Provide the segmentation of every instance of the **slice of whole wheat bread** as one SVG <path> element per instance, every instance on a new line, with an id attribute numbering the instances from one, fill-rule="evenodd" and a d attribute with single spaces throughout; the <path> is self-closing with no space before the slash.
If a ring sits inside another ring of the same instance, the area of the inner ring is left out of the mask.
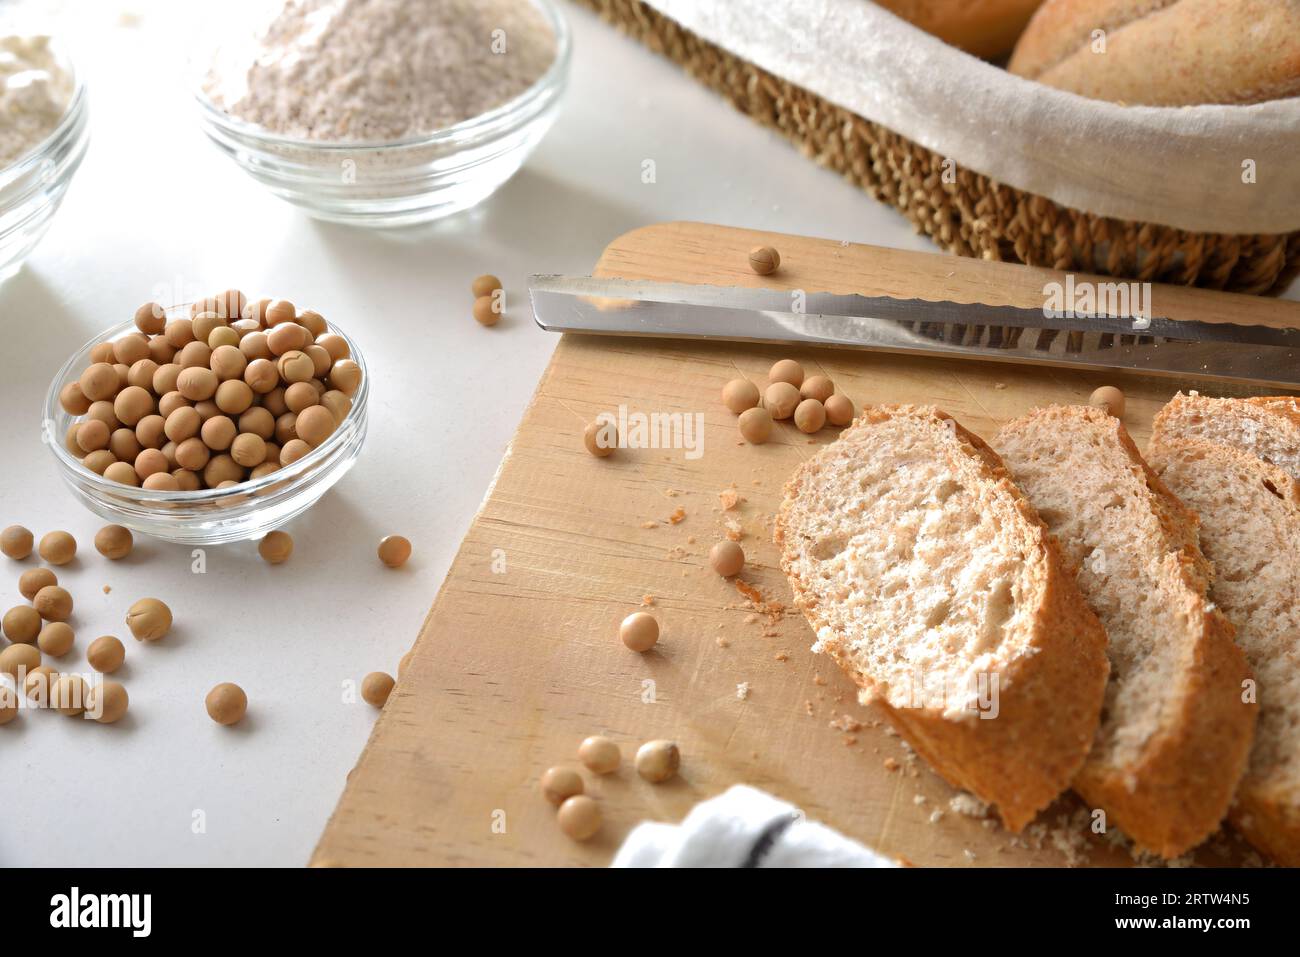
<path id="1" fill-rule="evenodd" d="M 1283 469 L 1293 478 L 1300 482 L 1300 401 L 1291 397 L 1220 398 L 1180 393 L 1161 409 L 1154 420 L 1152 444 L 1182 439 L 1199 439 L 1239 448 Z"/>
<path id="2" fill-rule="evenodd" d="M 796 601 L 817 635 L 815 649 L 829 653 L 912 746 L 947 780 L 996 806 L 1006 826 L 1017 832 L 1066 788 L 1086 756 L 1096 729 L 1108 671 L 1104 632 L 1065 569 L 1057 546 L 990 448 L 942 412 L 929 407 L 869 406 L 840 439 L 803 464 L 788 483 L 774 532 Z"/>
<path id="3" fill-rule="evenodd" d="M 1237 638 L 1255 673 L 1259 721 L 1247 769 L 1228 819 L 1258 848 L 1286 866 L 1300 866 L 1300 486 L 1284 470 L 1236 448 L 1197 439 L 1166 438 L 1150 446 L 1150 460 L 1168 486 L 1201 516 L 1200 545 L 1216 569 L 1209 595 L 1236 626 Z"/>
<path id="4" fill-rule="evenodd" d="M 1246 766 L 1258 708 L 1242 701 L 1243 684 L 1251 674 L 1228 619 L 1205 598 L 1212 570 L 1197 545 L 1197 519 L 1151 471 L 1120 421 L 1102 410 L 1085 406 L 1044 407 L 1006 425 L 993 442 L 1015 479 L 1058 540 L 1085 597 L 1107 630 L 1111 675 L 1096 744 L 1074 783 L 1074 789 L 1144 849 L 1170 859 L 1185 853 L 1219 828 Z"/>

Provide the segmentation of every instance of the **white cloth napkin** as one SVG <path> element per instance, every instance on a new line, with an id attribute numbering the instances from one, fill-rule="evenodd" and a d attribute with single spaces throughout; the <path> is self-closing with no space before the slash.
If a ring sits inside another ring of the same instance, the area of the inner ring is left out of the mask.
<path id="1" fill-rule="evenodd" d="M 611 866 L 626 867 L 894 867 L 898 864 L 821 824 L 809 821 L 793 806 L 751 786 L 737 785 L 717 797 L 698 804 L 679 825 L 644 823 L 635 828 L 622 845 Z"/>
<path id="2" fill-rule="evenodd" d="M 652 6 L 697 35 L 860 116 L 876 122 L 963 166 L 1012 186 L 1094 214 L 1163 224 L 1189 230 L 1229 233 L 1283 233 L 1300 228 L 1300 97 L 1249 106 L 1129 107 L 1087 99 L 1020 78 L 946 44 L 866 0 L 803 0 L 794 4 L 764 0 L 646 0 Z M 1243 162 L 1254 162 L 1256 183 L 1243 183 Z"/>

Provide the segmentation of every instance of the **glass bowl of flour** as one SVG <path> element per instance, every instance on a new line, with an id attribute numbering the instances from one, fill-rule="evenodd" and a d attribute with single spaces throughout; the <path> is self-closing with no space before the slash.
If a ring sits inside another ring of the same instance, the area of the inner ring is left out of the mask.
<path id="1" fill-rule="evenodd" d="M 276 195 L 319 219 L 376 228 L 397 227 L 432 221 L 476 205 L 505 183 L 521 166 L 554 121 L 567 82 L 571 44 L 568 25 L 552 0 L 274 0 L 270 14 L 249 36 L 222 44 L 214 56 L 196 64 L 198 105 L 203 129 L 218 148 Z"/>
<path id="2" fill-rule="evenodd" d="M 46 232 L 89 145 L 87 93 L 71 64 L 45 36 L 0 35 L 0 283 L 15 274 Z"/>

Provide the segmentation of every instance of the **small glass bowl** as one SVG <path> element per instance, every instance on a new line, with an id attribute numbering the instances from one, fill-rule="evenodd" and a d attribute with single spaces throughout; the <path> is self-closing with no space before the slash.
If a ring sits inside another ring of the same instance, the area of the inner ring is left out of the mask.
<path id="1" fill-rule="evenodd" d="M 386 143 L 368 144 L 306 140 L 281 136 L 234 117 L 214 105 L 202 88 L 202 71 L 197 69 L 196 95 L 203 129 L 220 150 L 276 195 L 321 220 L 378 228 L 398 227 L 433 221 L 471 207 L 486 199 L 517 171 L 554 122 L 569 73 L 571 43 L 569 27 L 553 0 L 532 0 L 550 24 L 556 39 L 556 56 L 546 73 L 522 94 L 493 110 L 433 133 Z"/>
<path id="2" fill-rule="evenodd" d="M 331 322 L 330 331 L 343 337 L 363 375 L 348 416 L 326 441 L 299 460 L 267 476 L 224 489 L 170 492 L 148 490 L 111 481 L 87 469 L 65 445 L 68 430 L 81 417 L 69 415 L 62 407 L 58 395 L 65 384 L 77 380 L 90 363 L 90 350 L 99 343 L 135 331 L 134 322 L 125 322 L 85 344 L 60 370 L 46 395 L 41 439 L 51 448 L 61 476 L 84 506 L 103 518 L 149 536 L 168 541 L 197 545 L 208 545 L 259 538 L 303 513 L 346 474 L 359 456 L 366 434 L 370 374 L 363 356 L 353 339 Z M 189 313 L 169 309 L 169 317 L 176 318 Z"/>
<path id="3" fill-rule="evenodd" d="M 74 91 L 67 110 L 57 128 L 35 149 L 10 166 L 0 170 L 0 283 L 13 276 L 46 232 L 86 151 L 89 139 L 88 96 L 79 75 L 74 71 Z"/>

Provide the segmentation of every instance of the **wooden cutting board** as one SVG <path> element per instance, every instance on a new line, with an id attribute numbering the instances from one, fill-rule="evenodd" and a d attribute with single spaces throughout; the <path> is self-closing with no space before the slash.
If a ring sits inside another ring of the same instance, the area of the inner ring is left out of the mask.
<path id="1" fill-rule="evenodd" d="M 409 664 L 384 710 L 312 857 L 316 865 L 605 865 L 637 821 L 679 821 L 694 804 L 740 782 L 763 788 L 880 851 L 920 865 L 1045 865 L 1128 862 L 1128 853 L 1079 824 L 1082 806 L 1068 795 L 1021 838 L 949 804 L 957 794 L 889 733 L 829 660 L 811 653 L 812 634 L 791 601 L 771 538 L 772 519 L 788 474 L 838 433 L 829 428 L 810 438 L 782 422 L 766 446 L 745 445 L 719 395 L 724 382 L 742 375 L 762 385 L 774 360 L 794 356 L 811 373 L 825 373 L 859 406 L 878 401 L 935 404 L 984 437 L 1037 404 L 1085 402 L 1096 385 L 1115 384 L 1129 396 L 1124 422 L 1142 445 L 1155 412 L 1179 387 L 1174 380 L 1013 365 L 769 346 L 565 336 L 558 347 L 421 631 Z M 994 282 L 1012 304 L 1040 305 L 1047 271 L 699 224 L 679 223 L 642 228 L 611 243 L 595 270 L 598 275 L 794 289 L 916 295 L 916 275 L 939 261 L 950 267 L 926 294 L 961 299 Z M 589 734 L 611 735 L 623 747 L 624 767 L 606 778 L 583 773 L 605 816 L 602 832 L 585 844 L 566 839 L 537 788 L 538 775 L 554 764 L 576 765 L 576 747 Z M 588 455 L 581 440 L 585 423 L 622 405 L 631 413 L 703 413 L 703 455 L 679 448 L 624 449 L 603 460 Z M 657 787 L 640 780 L 630 763 L 637 746 L 652 738 L 674 738 L 684 755 L 680 777 Z M 708 567 L 707 552 L 731 527 L 742 534 L 750 599 Z M 633 654 L 616 638 L 620 619 L 637 609 L 651 611 L 662 624 L 662 639 L 650 654 Z M 773 277 L 757 277 L 747 266 L 748 249 L 767 242 L 780 248 L 784 263 Z M 1240 860 L 1241 846 L 1227 837 L 1199 853 L 1208 863 Z M 733 488 L 741 501 L 724 511 L 720 495 Z M 1279 305 L 1260 300 L 1261 314 Z"/>

